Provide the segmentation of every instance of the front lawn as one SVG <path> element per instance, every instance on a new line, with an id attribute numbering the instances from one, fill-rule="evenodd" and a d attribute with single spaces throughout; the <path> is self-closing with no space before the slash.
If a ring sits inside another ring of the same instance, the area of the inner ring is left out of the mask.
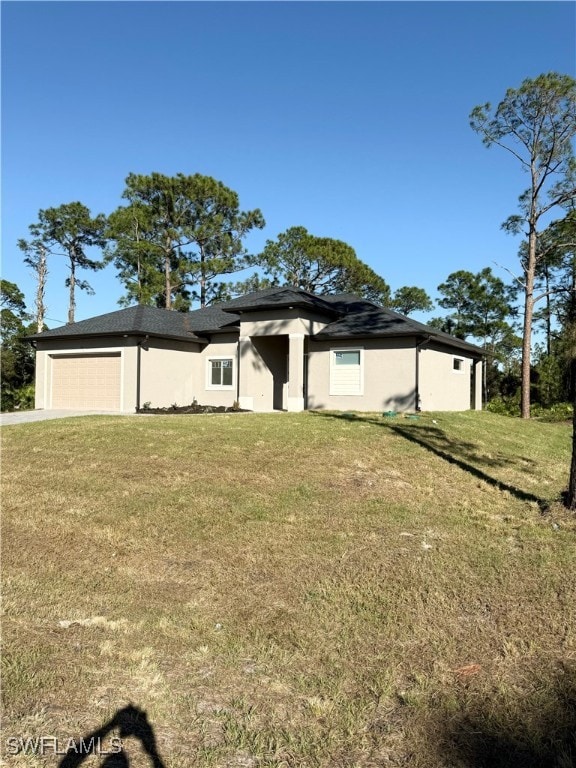
<path id="1" fill-rule="evenodd" d="M 574 564 L 576 523 L 556 501 L 567 480 L 571 434 L 570 425 L 527 422 L 487 413 L 421 415 L 420 419 L 308 413 L 256 415 L 89 417 L 6 427 L 3 438 L 3 637 L 4 753 L 7 739 L 53 734 L 63 741 L 93 732 L 130 703 L 146 710 L 165 767 L 406 766 L 417 768 L 567 768 L 576 764 L 576 580 Z M 23 754 L 6 758 L 15 766 L 56 766 L 58 757 Z M 131 768 L 150 765 L 132 736 L 126 742 Z"/>

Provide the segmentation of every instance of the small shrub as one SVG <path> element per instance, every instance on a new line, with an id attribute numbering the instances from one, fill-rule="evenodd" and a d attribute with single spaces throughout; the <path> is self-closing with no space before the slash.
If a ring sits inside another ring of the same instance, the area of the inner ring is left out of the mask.
<path id="1" fill-rule="evenodd" d="M 520 398 L 519 391 L 516 395 L 508 397 L 500 396 L 495 397 L 488 402 L 486 406 L 486 410 L 495 414 L 516 417 L 520 416 Z"/>
<path id="2" fill-rule="evenodd" d="M 29 384 L 17 390 L 16 395 L 17 404 L 20 409 L 25 410 L 33 409 L 35 405 L 35 388 L 34 384 Z"/>
<path id="3" fill-rule="evenodd" d="M 2 412 L 8 412 L 16 410 L 29 410 L 34 409 L 35 403 L 35 389 L 34 384 L 30 384 L 17 389 L 6 388 L 2 391 L 1 402 L 1 408 Z"/>
<path id="4" fill-rule="evenodd" d="M 538 404 L 533 405 L 531 409 L 531 415 L 539 420 L 547 422 L 559 422 L 571 420 L 573 417 L 573 406 L 569 403 L 557 403 L 547 408 Z"/>
<path id="5" fill-rule="evenodd" d="M 538 403 L 531 403 L 531 417 L 546 422 L 561 422 L 573 419 L 573 406 L 569 403 L 557 403 L 551 406 L 546 407 Z M 492 399 L 486 406 L 487 411 L 501 415 L 516 417 L 520 417 L 520 401 L 519 396 L 509 397 L 501 397 L 500 396 Z"/>

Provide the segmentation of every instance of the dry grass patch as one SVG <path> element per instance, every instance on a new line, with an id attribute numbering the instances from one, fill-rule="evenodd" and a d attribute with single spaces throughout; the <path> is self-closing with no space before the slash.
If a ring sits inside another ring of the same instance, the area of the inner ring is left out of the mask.
<path id="1" fill-rule="evenodd" d="M 64 738 L 88 734 L 130 702 L 146 709 L 167 766 L 478 766 L 568 766 L 576 750 L 570 735 L 576 720 L 571 691 L 576 691 L 574 524 L 554 503 L 566 478 L 570 437 L 567 425 L 526 423 L 489 414 L 470 413 L 390 420 L 369 416 L 304 414 L 191 417 L 83 418 L 4 429 L 4 684 L 6 737 L 55 733 Z M 15 765 L 55 765 L 47 758 L 11 757 Z"/>

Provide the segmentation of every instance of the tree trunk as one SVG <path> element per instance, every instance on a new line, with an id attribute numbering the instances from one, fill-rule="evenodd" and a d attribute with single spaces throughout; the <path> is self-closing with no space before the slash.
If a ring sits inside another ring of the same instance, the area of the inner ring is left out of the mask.
<path id="1" fill-rule="evenodd" d="M 205 253 L 202 245 L 200 248 L 200 304 L 201 308 L 205 308 L 207 296 L 206 295 L 207 292 L 206 287 L 206 274 Z"/>
<path id="2" fill-rule="evenodd" d="M 47 264 L 46 249 L 41 245 L 39 254 L 37 270 L 36 312 L 37 333 L 43 332 L 44 326 L 44 319 L 46 311 L 46 307 L 44 302 L 47 273 Z"/>
<path id="3" fill-rule="evenodd" d="M 528 248 L 528 258 L 525 270 L 525 297 L 522 351 L 521 376 L 521 418 L 530 419 L 530 402 L 531 354 L 532 326 L 534 307 L 534 284 L 536 268 L 536 249 L 537 243 L 535 213 L 535 201 L 533 201 L 530 214 Z"/>
<path id="4" fill-rule="evenodd" d="M 573 426 L 571 463 L 568 487 L 565 498 L 565 506 L 571 510 L 576 510 L 576 337 L 576 275 L 573 271 L 572 278 L 572 289 L 570 297 L 569 304 L 567 328 L 569 336 L 570 368 L 570 381 L 573 409 Z"/>
<path id="5" fill-rule="evenodd" d="M 573 400 L 573 410 L 574 408 L 573 418 L 572 454 L 568 488 L 565 499 L 565 506 L 571 510 L 576 510 L 576 395 Z M 574 380 L 574 376 L 576 375 L 576 360 L 573 353 L 571 364 L 572 379 Z"/>
<path id="6" fill-rule="evenodd" d="M 545 266 L 545 288 L 546 294 L 545 298 L 546 304 L 545 314 L 546 332 L 546 344 L 547 356 L 550 357 L 552 352 L 551 344 L 552 332 L 552 325 L 551 318 L 552 314 L 550 288 L 550 276 L 548 263 Z"/>
<path id="7" fill-rule="evenodd" d="M 75 262 L 74 253 L 70 257 L 70 267 L 69 290 L 68 324 L 71 324 L 75 322 L 75 274 Z"/>
<path id="8" fill-rule="evenodd" d="M 164 260 L 165 282 L 165 308 L 169 310 L 171 309 L 171 284 L 170 275 L 171 271 L 170 266 L 170 250 L 165 255 Z"/>
<path id="9" fill-rule="evenodd" d="M 524 419 L 530 419 L 530 395 L 531 361 L 531 342 L 533 307 L 533 277 L 531 280 L 527 275 L 524 316 L 522 347 L 521 378 L 521 417 Z"/>
<path id="10" fill-rule="evenodd" d="M 137 250 L 137 262 L 136 266 L 137 270 L 138 302 L 139 306 L 143 304 L 143 293 L 142 262 L 139 247 Z M 140 233 L 138 221 L 136 217 L 134 217 L 134 223 L 135 241 L 138 246 L 140 242 Z"/>

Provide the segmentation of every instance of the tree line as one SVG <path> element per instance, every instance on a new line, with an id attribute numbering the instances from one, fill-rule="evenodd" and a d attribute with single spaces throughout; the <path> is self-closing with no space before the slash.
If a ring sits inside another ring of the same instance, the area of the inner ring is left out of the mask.
<path id="1" fill-rule="evenodd" d="M 167 176 L 159 173 L 141 175 L 130 173 L 126 179 L 121 205 L 109 215 L 93 214 L 79 201 L 41 210 L 18 245 L 36 278 L 35 323 L 37 330 L 44 328 L 46 280 L 52 258 L 67 259 L 68 323 L 74 322 L 77 290 L 92 291 L 85 274 L 113 263 L 124 290 L 120 305 L 143 304 L 187 312 L 195 303 L 201 307 L 261 288 L 289 283 L 316 293 L 351 292 L 406 314 L 433 309 L 433 303 L 422 287 L 404 286 L 392 293 L 385 279 L 360 260 L 351 246 L 337 239 L 310 234 L 303 226 L 292 226 L 267 243 L 260 254 L 249 254 L 244 242 L 249 233 L 266 225 L 260 209 L 241 211 L 238 194 L 213 178 L 199 174 Z M 576 373 L 572 348 L 576 313 L 575 205 L 576 181 L 573 141 L 576 131 L 576 81 L 567 76 L 549 72 L 508 91 L 496 108 L 487 103 L 472 110 L 469 122 L 487 147 L 498 146 L 511 153 L 528 175 L 529 187 L 519 195 L 519 213 L 510 216 L 501 226 L 512 234 L 525 234 L 518 253 L 518 270 L 511 271 L 508 285 L 488 267 L 476 274 L 463 270 L 453 272 L 439 287 L 439 306 L 450 313 L 429 323 L 456 336 L 477 341 L 491 354 L 484 385 L 486 396 L 513 394 L 519 382 L 521 415 L 529 416 L 532 397 L 546 404 L 574 396 Z M 2 285 L 3 310 L 23 321 L 29 317 L 14 298 L 18 286 Z M 533 326 L 542 328 L 544 343 L 533 348 Z M 255 271 L 246 279 L 238 280 L 239 273 L 251 268 Z M 3 331 L 2 346 L 6 347 L 7 334 Z"/>
<path id="2" fill-rule="evenodd" d="M 358 258 L 351 246 L 337 239 L 313 235 L 301 226 L 294 226 L 268 241 L 260 254 L 249 254 L 244 244 L 245 237 L 254 229 L 263 229 L 265 222 L 261 210 L 241 211 L 237 193 L 213 178 L 199 174 L 168 176 L 153 172 L 150 176 L 129 174 L 123 196 L 128 201 L 109 215 L 93 215 L 84 204 L 75 202 L 39 211 L 38 221 L 29 226 L 30 237 L 17 242 L 27 263 L 34 271 L 38 288 L 36 299 L 36 317 L 40 330 L 45 316 L 44 299 L 48 260 L 60 255 L 67 259 L 69 299 L 67 323 L 75 322 L 76 290 L 92 291 L 90 284 L 81 275 L 113 263 L 126 293 L 119 300 L 121 305 L 144 304 L 172 310 L 189 311 L 194 303 L 202 307 L 257 289 L 274 285 L 291 284 L 316 293 L 351 292 L 381 304 L 416 310 L 430 306 L 430 300 L 420 288 L 402 287 L 393 297 L 385 280 Z M 233 281 L 230 277 L 251 268 L 257 270 L 247 280 Z M 101 250 L 101 258 L 95 259 L 88 255 L 94 247 Z"/>

